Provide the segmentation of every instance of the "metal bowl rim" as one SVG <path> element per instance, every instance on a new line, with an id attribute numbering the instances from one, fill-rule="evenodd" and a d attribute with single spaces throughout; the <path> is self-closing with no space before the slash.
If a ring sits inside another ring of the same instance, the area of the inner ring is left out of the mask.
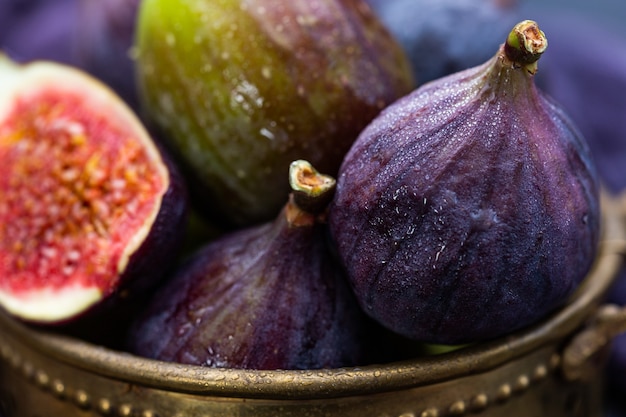
<path id="1" fill-rule="evenodd" d="M 48 358 L 96 375 L 166 391 L 206 395 L 252 398 L 277 398 L 308 399 L 363 395 L 414 388 L 488 371 L 525 355 L 547 345 L 561 342 L 584 323 L 601 302 L 622 263 L 622 254 L 610 242 L 623 241 L 622 225 L 616 212 L 604 209 L 604 235 L 595 264 L 568 304 L 541 323 L 500 339 L 474 345 L 452 352 L 397 362 L 359 367 L 315 370 L 273 370 L 269 371 L 215 368 L 170 363 L 139 357 L 126 352 L 116 351 L 72 338 L 32 328 L 0 313 L 0 327 L 24 344 Z"/>

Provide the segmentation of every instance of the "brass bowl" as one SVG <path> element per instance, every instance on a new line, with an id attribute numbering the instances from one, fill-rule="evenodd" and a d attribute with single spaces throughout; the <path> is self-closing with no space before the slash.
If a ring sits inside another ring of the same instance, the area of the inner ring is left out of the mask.
<path id="1" fill-rule="evenodd" d="M 626 240 L 624 223 L 618 200 L 603 196 L 603 237 L 596 263 L 581 287 L 564 308 L 539 324 L 501 339 L 442 354 L 393 363 L 361 367 L 308 371 L 260 371 L 205 368 L 150 360 L 28 327 L 4 314 L 0 314 L 0 413 L 4 417 L 45 416 L 129 416 L 146 417 L 221 416 L 432 417 L 477 415 L 486 416 L 601 417 L 603 366 L 611 339 L 626 323 L 624 310 L 601 304 L 621 265 Z"/>

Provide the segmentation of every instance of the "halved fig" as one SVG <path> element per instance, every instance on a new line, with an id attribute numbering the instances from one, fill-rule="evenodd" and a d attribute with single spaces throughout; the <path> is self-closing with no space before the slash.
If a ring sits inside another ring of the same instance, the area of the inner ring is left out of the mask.
<path id="1" fill-rule="evenodd" d="M 176 238 L 184 220 L 187 206 L 185 186 L 134 113 L 107 87 L 79 70 L 70 67 L 42 61 L 19 66 L 5 56 L 0 56 L 0 212 L 0 306 L 21 319 L 38 323 L 64 323 L 84 313 L 141 276 L 154 280 L 175 256 Z"/>

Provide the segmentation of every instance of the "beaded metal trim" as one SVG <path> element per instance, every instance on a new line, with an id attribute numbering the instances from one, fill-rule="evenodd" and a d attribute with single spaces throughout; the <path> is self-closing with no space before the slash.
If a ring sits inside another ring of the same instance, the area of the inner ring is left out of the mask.
<path id="1" fill-rule="evenodd" d="M 92 409 L 104 416 L 111 416 L 128 417 L 132 416 L 149 417 L 160 417 L 156 411 L 149 409 L 138 410 L 130 403 L 117 403 L 113 399 L 100 397 L 87 392 L 83 389 L 66 385 L 63 381 L 50 375 L 44 369 L 36 369 L 31 363 L 22 360 L 19 354 L 7 345 L 0 345 L 0 357 L 15 370 L 40 389 L 50 393 L 60 400 L 68 401 L 81 409 Z M 559 368 L 561 361 L 561 356 L 555 353 L 551 357 L 548 362 L 538 364 L 530 374 L 524 373 L 515 377 L 508 382 L 502 384 L 492 392 L 480 392 L 467 399 L 461 399 L 454 401 L 450 404 L 433 406 L 414 412 L 404 413 L 396 417 L 459 417 L 474 413 L 483 412 L 492 405 L 504 403 L 516 395 L 520 395 L 533 386 L 546 379 L 550 373 Z"/>

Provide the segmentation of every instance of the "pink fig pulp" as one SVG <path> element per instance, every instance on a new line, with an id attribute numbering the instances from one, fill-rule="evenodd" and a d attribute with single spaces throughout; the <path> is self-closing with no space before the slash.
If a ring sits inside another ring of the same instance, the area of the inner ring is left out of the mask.
<path id="1" fill-rule="evenodd" d="M 184 218 L 186 202 L 182 183 L 174 178 L 171 167 L 140 122 L 128 107 L 104 85 L 78 70 L 57 64 L 41 62 L 20 66 L 0 57 L 0 205 L 0 305 L 15 316 L 35 322 L 48 323 L 64 322 L 80 315 L 117 291 L 133 276 L 147 274 L 150 262 L 156 266 L 155 274 L 174 253 L 171 243 Z M 152 256 L 153 262 L 143 259 Z"/>

